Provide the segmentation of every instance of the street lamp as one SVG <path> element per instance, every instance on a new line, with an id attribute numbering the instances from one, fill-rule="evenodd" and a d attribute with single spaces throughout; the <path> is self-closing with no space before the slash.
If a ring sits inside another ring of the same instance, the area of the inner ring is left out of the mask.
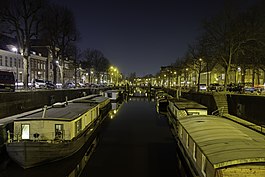
<path id="1" fill-rule="evenodd" d="M 16 47 L 12 47 L 11 51 L 12 49 L 13 53 L 14 51 L 16 55 L 16 80 L 17 82 L 16 81 L 17 85 L 17 90 L 18 88 L 18 60 L 17 53 L 18 49 Z"/>

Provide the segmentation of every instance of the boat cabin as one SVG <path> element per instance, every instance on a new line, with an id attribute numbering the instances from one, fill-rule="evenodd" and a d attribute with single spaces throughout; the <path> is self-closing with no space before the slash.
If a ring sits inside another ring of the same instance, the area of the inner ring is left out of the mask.
<path id="1" fill-rule="evenodd" d="M 211 115 L 203 115 L 201 116 L 189 116 L 179 119 L 178 130 L 178 135 L 180 142 L 180 148 L 185 156 L 186 160 L 195 167 L 196 175 L 202 177 L 220 177 L 224 176 L 235 177 L 260 177 L 265 176 L 265 140 L 264 135 L 228 119 Z"/>
<path id="2" fill-rule="evenodd" d="M 169 103 L 168 108 L 171 113 L 172 114 L 177 118 L 184 117 L 188 115 L 207 115 L 207 107 L 204 106 L 196 102 L 189 100 L 181 98 L 179 99 L 173 98 L 175 99 L 169 99 Z"/>
<path id="3" fill-rule="evenodd" d="M 114 101 L 118 100 L 121 92 L 120 90 L 107 90 L 104 94 L 104 96 L 108 98 L 113 101 Z"/>
<path id="4" fill-rule="evenodd" d="M 14 121 L 14 141 L 29 140 L 51 141 L 58 140 L 71 140 L 78 136 L 82 132 L 99 116 L 99 104 L 84 103 L 77 103 L 71 102 L 67 104 L 65 103 L 55 104 L 51 107 L 46 109 L 46 108 L 39 112 L 19 118 Z"/>

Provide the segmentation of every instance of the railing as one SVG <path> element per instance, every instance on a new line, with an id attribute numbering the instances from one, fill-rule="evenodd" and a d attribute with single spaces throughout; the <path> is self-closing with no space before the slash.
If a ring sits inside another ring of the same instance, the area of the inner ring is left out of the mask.
<path id="1" fill-rule="evenodd" d="M 224 107 L 221 107 L 216 110 L 212 112 L 212 115 L 218 116 L 222 116 L 223 115 Z"/>

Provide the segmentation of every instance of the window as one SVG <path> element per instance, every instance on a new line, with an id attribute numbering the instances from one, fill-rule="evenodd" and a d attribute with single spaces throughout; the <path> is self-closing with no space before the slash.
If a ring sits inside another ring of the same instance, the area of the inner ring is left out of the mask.
<path id="1" fill-rule="evenodd" d="M 205 158 L 204 154 L 202 154 L 202 161 L 201 170 L 204 176 L 206 176 L 206 163 L 207 165 L 206 160 L 206 156 Z"/>
<path id="2" fill-rule="evenodd" d="M 82 124 L 81 119 L 79 120 L 75 123 L 76 129 L 76 136 L 82 129 Z"/>
<path id="3" fill-rule="evenodd" d="M 63 137 L 63 124 L 55 124 L 55 139 L 62 139 Z"/>
<path id="4" fill-rule="evenodd" d="M 17 67 L 17 60 L 18 59 L 14 58 L 14 66 Z"/>
<path id="5" fill-rule="evenodd" d="M 181 125 L 179 125 L 179 133 L 181 140 L 183 136 L 183 130 Z"/>
<path id="6" fill-rule="evenodd" d="M 1 54 L 0 56 L 0 66 L 2 66 L 3 65 L 2 56 Z"/>
<path id="7" fill-rule="evenodd" d="M 13 60 L 11 56 L 10 58 L 10 67 L 14 66 L 13 65 Z"/>
<path id="8" fill-rule="evenodd" d="M 18 67 L 21 68 L 21 59 L 18 59 Z"/>
<path id="9" fill-rule="evenodd" d="M 5 56 L 5 66 L 8 66 L 8 58 L 9 57 Z"/>
<path id="10" fill-rule="evenodd" d="M 193 157 L 196 162 L 197 152 L 197 148 L 195 143 L 193 143 Z"/>
<path id="11" fill-rule="evenodd" d="M 22 139 L 29 139 L 30 137 L 30 125 L 28 124 L 22 124 L 21 127 L 21 131 Z"/>
<path id="12" fill-rule="evenodd" d="M 189 145 L 189 136 L 187 132 L 186 137 L 186 146 L 188 149 Z"/>

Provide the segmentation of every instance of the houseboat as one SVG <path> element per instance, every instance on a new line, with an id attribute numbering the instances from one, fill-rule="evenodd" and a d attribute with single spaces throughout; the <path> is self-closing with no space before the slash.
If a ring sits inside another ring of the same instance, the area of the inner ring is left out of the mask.
<path id="1" fill-rule="evenodd" d="M 187 116 L 188 115 L 207 115 L 207 107 L 200 104 L 196 102 L 182 98 L 177 99 L 175 98 L 171 99 L 169 99 L 168 111 L 171 115 L 177 119 L 183 117 Z"/>
<path id="2" fill-rule="evenodd" d="M 181 117 L 186 117 L 189 115 L 207 115 L 207 107 L 204 106 L 198 103 L 187 99 L 181 98 L 174 98 L 172 99 L 168 99 L 167 115 L 169 123 L 172 129 L 171 130 L 173 135 L 176 136 L 177 136 L 178 132 L 177 124 L 178 126 L 178 119 L 183 118 Z"/>
<path id="3" fill-rule="evenodd" d="M 156 96 L 156 104 L 157 112 L 163 114 L 167 114 L 167 109 L 169 102 L 169 101 L 167 100 L 172 99 L 174 98 L 170 95 L 166 93 L 162 93 L 164 94 L 160 94 Z"/>
<path id="4" fill-rule="evenodd" d="M 261 177 L 265 176 L 265 136 L 259 133 L 235 122 L 221 117 L 210 115 L 198 115 L 196 116 L 191 116 L 183 117 L 178 119 L 178 145 L 185 158 L 186 161 L 193 175 L 197 177 L 239 177 Z"/>
<path id="5" fill-rule="evenodd" d="M 119 90 L 107 90 L 104 94 L 104 96 L 108 98 L 112 101 L 118 101 L 119 97 L 120 99 L 121 93 L 123 91 Z"/>
<path id="6" fill-rule="evenodd" d="M 20 117 L 14 121 L 14 127 L 13 138 L 6 146 L 7 151 L 11 159 L 12 159 L 24 168 L 28 168 L 50 162 L 62 159 L 72 155 L 80 149 L 86 143 L 102 122 L 101 117 L 106 115 L 100 114 L 100 109 L 103 110 L 105 106 L 109 106 L 109 99 L 94 96 L 90 96 L 83 99 L 77 99 L 73 101 L 61 103 L 57 103 L 50 107 L 44 109 L 38 112 Z M 89 101 L 83 101 L 86 100 L 93 99 Z"/>

